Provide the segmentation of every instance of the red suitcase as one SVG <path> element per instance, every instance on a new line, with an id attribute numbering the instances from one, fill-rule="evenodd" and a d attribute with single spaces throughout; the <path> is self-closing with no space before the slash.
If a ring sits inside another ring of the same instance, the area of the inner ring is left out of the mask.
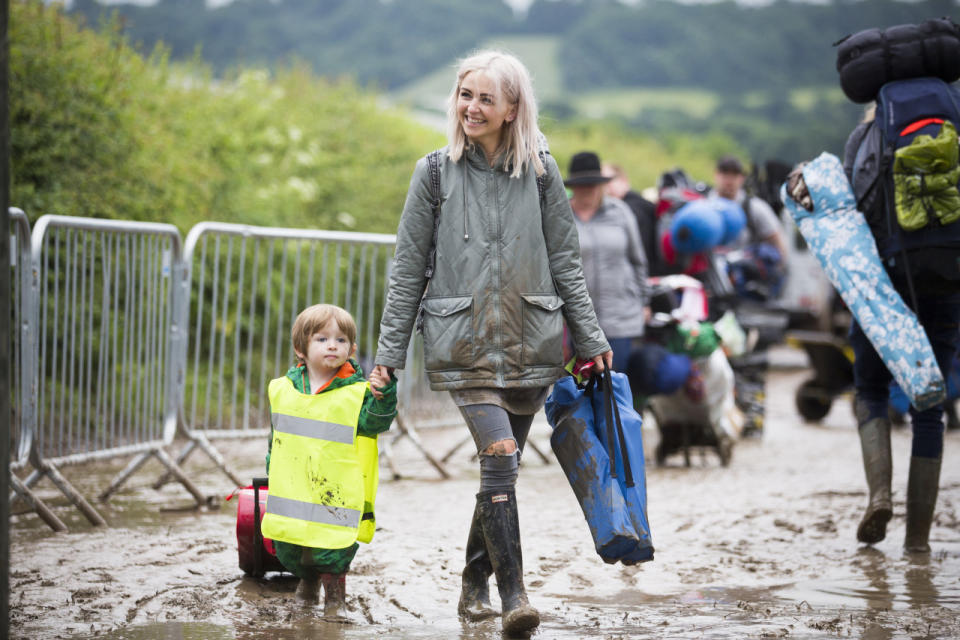
<path id="1" fill-rule="evenodd" d="M 235 494 L 238 498 L 236 531 L 238 544 L 239 566 L 247 575 L 259 577 L 268 571 L 286 571 L 276 556 L 273 541 L 262 536 L 260 526 L 264 513 L 268 493 L 267 478 L 254 478 L 252 485 L 238 490 Z"/>

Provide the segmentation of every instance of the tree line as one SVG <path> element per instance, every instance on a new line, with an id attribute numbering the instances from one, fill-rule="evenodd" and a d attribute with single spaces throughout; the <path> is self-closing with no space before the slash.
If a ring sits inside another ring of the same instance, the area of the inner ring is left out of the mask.
<path id="1" fill-rule="evenodd" d="M 757 89 L 786 91 L 797 86 L 837 84 L 832 43 L 846 34 L 870 27 L 898 24 L 958 13 L 956 1 L 837 0 L 824 4 L 779 0 L 767 6 L 744 6 L 732 1 L 690 5 L 669 0 L 651 0 L 626 6 L 616 0 L 536 0 L 524 15 L 517 15 L 501 0 L 239 0 L 211 9 L 201 0 L 161 0 L 152 6 L 120 5 L 105 7 L 94 0 L 75 0 L 72 11 L 95 25 L 105 13 L 116 11 L 130 40 L 148 51 L 162 40 L 176 60 L 200 54 L 218 73 L 240 65 L 281 65 L 293 59 L 304 61 L 320 76 L 351 76 L 361 85 L 391 90 L 426 74 L 473 49 L 489 37 L 507 34 L 550 34 L 562 37 L 561 64 L 565 87 L 571 91 L 613 87 L 700 87 L 728 95 Z"/>

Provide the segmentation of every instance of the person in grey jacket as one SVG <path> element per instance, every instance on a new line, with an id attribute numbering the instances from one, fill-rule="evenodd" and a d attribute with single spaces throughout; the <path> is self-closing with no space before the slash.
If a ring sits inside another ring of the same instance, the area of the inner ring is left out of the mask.
<path id="1" fill-rule="evenodd" d="M 613 369 L 625 372 L 632 347 L 643 336 L 645 323 L 649 316 L 648 262 L 636 220 L 630 208 L 623 200 L 605 195 L 604 187 L 612 178 L 603 173 L 599 157 L 591 151 L 583 151 L 572 156 L 565 185 L 572 190 L 571 206 L 575 216 L 586 283 L 602 329 L 614 352 Z"/>
<path id="2" fill-rule="evenodd" d="M 562 356 L 564 319 L 571 330 L 579 358 L 593 360 L 598 371 L 611 364 L 613 353 L 599 325 L 584 283 L 576 228 L 556 162 L 539 148 L 543 139 L 537 127 L 537 110 L 528 72 L 518 59 L 502 52 L 482 51 L 461 62 L 448 106 L 448 145 L 441 150 L 439 166 L 441 206 L 435 236 L 430 176 L 426 157 L 417 162 L 401 217 L 375 362 L 382 375 L 404 367 L 409 339 L 416 320 L 421 316 L 426 368 L 432 389 L 450 391 L 474 438 L 480 459 L 481 483 L 467 544 L 458 613 L 471 621 L 498 615 L 489 602 L 488 579 L 495 572 L 502 603 L 502 626 L 507 635 L 524 635 L 539 625 L 539 614 L 528 602 L 523 583 L 515 485 L 519 460 L 534 414 L 541 408 L 551 384 L 564 374 Z M 429 279 L 425 272 L 433 248 L 435 269 Z"/>

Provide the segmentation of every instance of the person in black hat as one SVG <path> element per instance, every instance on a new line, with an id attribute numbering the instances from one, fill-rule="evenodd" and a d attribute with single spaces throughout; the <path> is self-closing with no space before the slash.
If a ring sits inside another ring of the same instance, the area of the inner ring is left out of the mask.
<path id="1" fill-rule="evenodd" d="M 600 326 L 613 350 L 613 370 L 625 372 L 633 343 L 642 337 L 646 320 L 649 315 L 647 278 L 648 264 L 635 217 L 629 206 L 620 199 L 605 195 L 605 187 L 611 178 L 603 173 L 599 155 L 590 151 L 582 151 L 571 158 L 568 175 L 563 183 L 573 192 L 570 201 L 579 235 L 581 255 L 588 292 L 592 300 Z"/>

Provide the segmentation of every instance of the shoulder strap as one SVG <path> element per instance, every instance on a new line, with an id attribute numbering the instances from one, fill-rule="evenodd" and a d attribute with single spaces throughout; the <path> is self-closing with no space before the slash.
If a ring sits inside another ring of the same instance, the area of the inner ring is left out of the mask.
<path id="1" fill-rule="evenodd" d="M 437 238 L 439 225 L 442 199 L 441 196 L 441 185 L 440 166 L 441 150 L 435 150 L 426 156 L 429 178 L 429 186 L 432 199 L 433 223 L 433 228 L 431 244 L 427 259 L 427 264 L 425 270 L 425 276 L 427 280 L 431 279 L 434 272 L 435 266 Z"/>
<path id="2" fill-rule="evenodd" d="M 542 149 L 537 152 L 544 169 L 544 172 L 536 177 L 540 205 L 542 210 L 545 203 L 546 181 L 546 157 L 549 152 Z"/>

